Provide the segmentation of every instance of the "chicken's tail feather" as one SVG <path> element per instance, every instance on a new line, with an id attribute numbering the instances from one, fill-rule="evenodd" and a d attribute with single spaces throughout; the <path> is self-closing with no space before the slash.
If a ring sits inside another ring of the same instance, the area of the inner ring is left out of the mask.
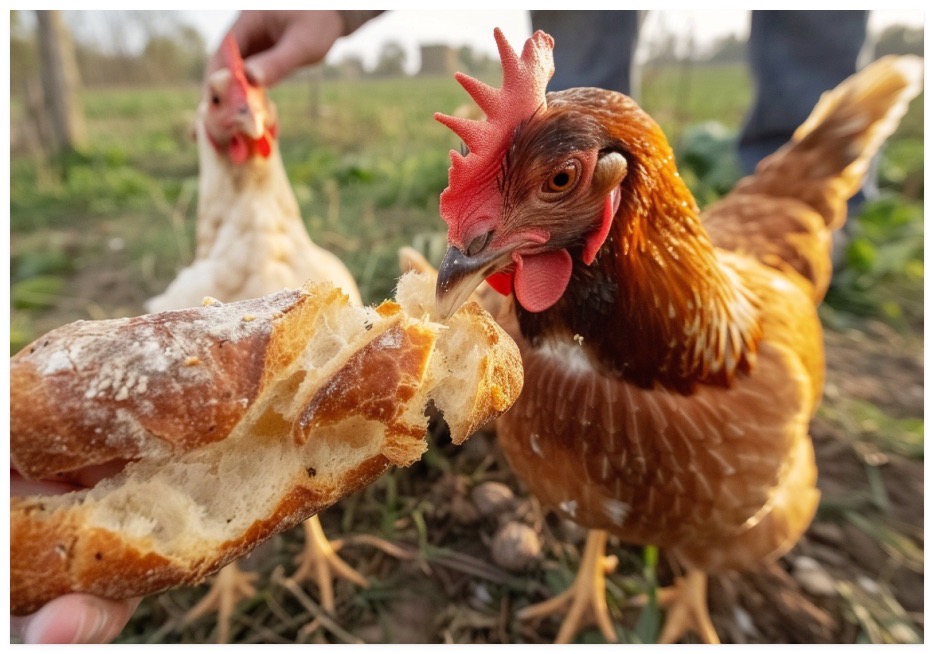
<path id="1" fill-rule="evenodd" d="M 839 162 L 828 162 L 829 168 L 824 172 L 818 167 L 810 173 L 816 176 L 834 174 L 834 163 L 842 166 L 843 174 L 852 177 L 857 188 L 868 167 L 868 161 L 895 130 L 906 111 L 911 100 L 920 93 L 923 70 L 922 59 L 916 56 L 888 56 L 877 60 L 837 87 L 823 95 L 809 117 L 795 132 L 792 140 L 805 149 L 824 147 L 829 155 L 839 152 Z"/>
<path id="2" fill-rule="evenodd" d="M 773 194 L 782 195 L 780 188 L 788 188 L 788 194 L 805 201 L 821 213 L 827 226 L 832 229 L 840 228 L 846 217 L 846 201 L 858 191 L 863 183 L 871 161 L 887 138 L 894 132 L 905 113 L 911 100 L 920 93 L 923 75 L 923 61 L 919 56 L 907 55 L 880 58 L 823 95 L 808 118 L 797 130 L 789 143 L 760 164 L 754 176 L 767 184 Z M 784 183 L 776 185 L 775 175 L 780 176 Z"/>
<path id="3" fill-rule="evenodd" d="M 828 287 L 831 275 L 831 232 L 843 226 L 846 219 L 847 202 L 861 187 L 872 159 L 887 138 L 894 132 L 913 98 L 921 91 L 924 60 L 910 55 L 882 57 L 822 96 L 809 117 L 796 131 L 791 141 L 759 164 L 754 174 L 741 180 L 731 193 L 704 211 L 704 223 L 715 244 L 725 250 L 741 251 L 785 273 L 808 288 L 816 303 L 821 301 Z"/>

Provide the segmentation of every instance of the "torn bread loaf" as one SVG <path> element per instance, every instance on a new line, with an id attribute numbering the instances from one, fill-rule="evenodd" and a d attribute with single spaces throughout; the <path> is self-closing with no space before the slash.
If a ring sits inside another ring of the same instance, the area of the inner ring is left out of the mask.
<path id="1" fill-rule="evenodd" d="M 522 367 L 516 345 L 477 304 L 469 303 L 444 324 L 435 321 L 433 279 L 413 272 L 400 280 L 396 299 L 374 308 L 352 306 L 341 292 L 327 283 L 226 305 L 207 300 L 204 307 L 125 319 L 71 323 L 40 338 L 11 359 L 11 462 L 26 478 L 65 478 L 79 468 L 116 461 L 131 460 L 124 470 L 89 489 L 56 496 L 11 497 L 11 612 L 25 615 L 63 593 L 79 591 L 115 599 L 143 595 L 198 582 L 273 535 L 294 526 L 375 479 L 391 465 L 410 465 L 425 451 L 426 407 L 431 402 L 441 411 L 456 444 L 510 407 L 522 388 Z"/>

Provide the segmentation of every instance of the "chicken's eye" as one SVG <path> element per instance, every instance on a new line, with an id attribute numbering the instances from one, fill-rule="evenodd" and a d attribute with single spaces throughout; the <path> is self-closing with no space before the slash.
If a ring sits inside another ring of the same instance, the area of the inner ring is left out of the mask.
<path id="1" fill-rule="evenodd" d="M 563 193 L 571 189 L 576 184 L 579 174 L 579 167 L 577 163 L 573 161 L 569 161 L 563 166 L 549 175 L 543 184 L 542 191 L 547 194 L 554 194 Z"/>
<path id="2" fill-rule="evenodd" d="M 484 249 L 492 236 L 492 231 L 490 231 L 473 238 L 467 246 L 465 254 L 469 256 L 474 256 Z"/>
<path id="3" fill-rule="evenodd" d="M 218 94 L 212 92 L 211 101 L 214 106 L 218 106 L 220 103 L 220 98 Z"/>

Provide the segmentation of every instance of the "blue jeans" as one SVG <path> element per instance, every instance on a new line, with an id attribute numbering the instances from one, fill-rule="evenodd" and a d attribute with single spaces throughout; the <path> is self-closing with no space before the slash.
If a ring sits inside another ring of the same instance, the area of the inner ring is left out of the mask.
<path id="1" fill-rule="evenodd" d="M 741 129 L 738 146 L 740 162 L 746 174 L 751 173 L 758 162 L 789 140 L 795 130 L 807 117 L 822 93 L 857 71 L 857 61 L 866 39 L 868 11 L 752 11 L 747 56 L 756 96 Z M 580 86 L 594 86 L 628 93 L 639 85 L 635 78 L 634 53 L 644 11 L 544 11 L 532 10 L 532 29 L 542 29 L 555 37 L 555 75 L 548 86 L 551 91 Z M 864 197 L 862 191 L 850 201 L 850 215 L 854 214 Z"/>

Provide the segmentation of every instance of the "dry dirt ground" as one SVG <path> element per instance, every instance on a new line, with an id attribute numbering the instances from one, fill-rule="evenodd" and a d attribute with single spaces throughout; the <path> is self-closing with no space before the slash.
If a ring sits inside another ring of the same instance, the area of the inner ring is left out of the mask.
<path id="1" fill-rule="evenodd" d="M 429 436 L 432 446 L 425 458 L 409 469 L 396 471 L 321 516 L 329 536 L 344 539 L 341 555 L 372 582 L 368 589 L 359 589 L 342 580 L 336 583 L 337 614 L 329 616 L 320 609 L 318 589 L 308 584 L 298 587 L 284 581 L 296 568 L 293 558 L 301 549 L 302 530 L 296 529 L 261 546 L 242 563 L 259 573 L 258 595 L 239 604 L 231 626 L 231 639 L 238 642 L 373 642 L 418 643 L 551 642 L 558 622 L 520 623 L 514 616 L 519 608 L 554 595 L 569 584 L 578 563 L 584 532 L 543 512 L 518 484 L 499 453 L 492 433 L 480 433 L 456 449 L 445 438 L 443 425 L 436 425 Z M 923 625 L 923 454 L 904 457 L 878 437 L 891 426 L 879 425 L 877 413 L 859 413 L 868 403 L 894 419 L 923 419 L 923 368 L 921 335 L 901 335 L 882 324 L 866 322 L 857 330 L 827 332 L 828 379 L 823 407 L 811 426 L 817 454 L 822 502 L 816 521 L 795 548 L 776 563 L 758 570 L 715 577 L 710 583 L 709 602 L 714 623 L 724 642 L 777 643 L 922 642 Z M 205 588 L 181 589 L 146 599 L 120 640 L 135 642 L 213 642 L 218 636 L 213 616 L 185 625 L 183 615 L 205 592 Z M 608 580 L 609 604 L 621 640 L 637 643 L 657 616 L 629 606 L 627 599 L 647 588 L 643 550 L 610 542 L 619 565 Z M 502 524 L 516 522 L 530 527 L 529 563 L 522 572 L 509 572 L 495 562 L 490 552 Z M 662 586 L 673 578 L 663 551 L 656 574 Z M 480 503 L 476 489 L 504 489 L 488 482 L 504 484 L 508 490 Z M 581 634 L 581 642 L 603 642 L 597 629 Z"/>

